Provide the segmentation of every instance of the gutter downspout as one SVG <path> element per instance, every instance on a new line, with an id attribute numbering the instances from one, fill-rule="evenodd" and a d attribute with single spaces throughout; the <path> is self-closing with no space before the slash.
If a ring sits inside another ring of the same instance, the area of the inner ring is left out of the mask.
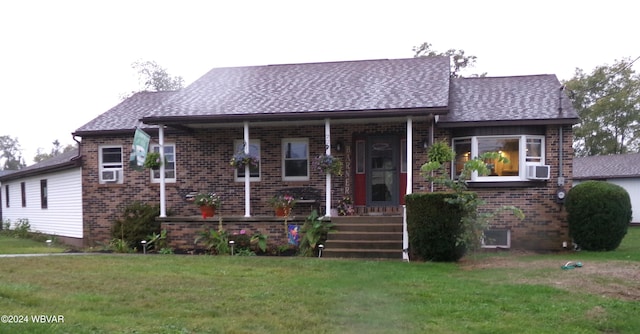
<path id="1" fill-rule="evenodd" d="M 407 133 L 406 138 L 406 152 L 407 150 L 406 159 L 407 172 L 406 189 L 406 195 L 412 194 L 413 178 L 413 154 L 412 150 L 413 144 L 413 127 L 412 118 L 410 115 L 407 119 L 406 129 Z M 403 206 L 403 242 L 402 255 L 403 261 L 409 262 L 409 244 L 407 222 L 407 217 L 406 202 Z"/>
<path id="2" fill-rule="evenodd" d="M 164 163 L 160 163 L 160 217 L 162 218 L 166 217 L 166 194 L 165 190 L 166 186 L 165 177 L 165 167 L 164 160 L 165 162 L 164 141 L 164 125 L 159 123 L 159 145 L 160 161 Z"/>
<path id="3" fill-rule="evenodd" d="M 245 167 L 244 188 L 245 192 L 245 212 L 244 217 L 251 217 L 250 210 L 250 169 L 249 164 L 246 164 Z M 248 121 L 244 121 L 244 153 L 248 154 L 250 153 L 249 134 L 249 125 Z"/>

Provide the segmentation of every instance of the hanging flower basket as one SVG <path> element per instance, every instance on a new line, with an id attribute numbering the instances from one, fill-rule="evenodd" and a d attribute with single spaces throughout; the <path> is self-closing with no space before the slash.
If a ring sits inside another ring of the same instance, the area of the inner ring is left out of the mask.
<path id="1" fill-rule="evenodd" d="M 341 159 L 338 158 L 331 155 L 319 155 L 312 163 L 313 168 L 325 174 L 328 174 L 342 176 L 342 167 L 343 167 Z"/>
<path id="2" fill-rule="evenodd" d="M 145 160 L 143 166 L 144 168 L 153 169 L 159 169 L 162 164 L 161 157 L 159 152 L 148 152 L 146 155 Z"/>
<path id="3" fill-rule="evenodd" d="M 251 167 L 256 167 L 259 165 L 259 161 L 258 157 L 256 157 L 248 153 L 243 152 L 245 151 L 241 151 L 234 154 L 230 161 L 230 165 L 235 168 L 242 168 L 248 165 Z"/>

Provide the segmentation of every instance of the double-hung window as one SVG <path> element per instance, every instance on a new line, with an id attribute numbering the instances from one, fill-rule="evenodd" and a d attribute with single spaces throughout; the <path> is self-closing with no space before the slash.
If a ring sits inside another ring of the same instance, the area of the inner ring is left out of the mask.
<path id="1" fill-rule="evenodd" d="M 257 166 L 249 165 L 249 176 L 251 181 L 260 181 L 261 174 L 260 149 L 260 140 L 250 140 L 249 149 L 249 154 L 252 156 L 257 158 L 259 162 L 258 162 Z M 245 166 L 241 166 L 243 167 L 238 167 L 235 171 L 235 180 L 239 182 L 244 181 L 245 177 Z M 244 140 L 234 140 L 234 152 L 244 152 Z"/>
<path id="2" fill-rule="evenodd" d="M 176 182 L 176 155 L 175 144 L 164 144 L 164 162 L 165 178 L 165 182 L 174 183 Z M 154 183 L 160 183 L 160 168 L 156 169 L 151 169 L 151 181 Z M 160 152 L 160 146 L 157 144 L 151 144 L 151 152 Z"/>
<path id="3" fill-rule="evenodd" d="M 99 183 L 123 183 L 123 150 L 122 146 L 101 146 L 99 149 Z"/>
<path id="4" fill-rule="evenodd" d="M 283 167 L 282 172 L 283 180 L 290 181 L 305 181 L 309 180 L 309 143 L 307 138 L 288 138 L 282 140 L 282 165 Z"/>
<path id="5" fill-rule="evenodd" d="M 488 181 L 492 182 L 499 181 L 522 181 L 527 180 L 526 170 L 526 166 L 531 165 L 544 165 L 544 136 L 530 135 L 503 135 L 499 136 L 476 136 L 456 138 L 453 139 L 453 148 L 456 154 L 455 158 L 452 165 L 452 174 L 457 177 L 460 173 L 465 163 L 469 160 L 479 156 L 484 153 L 491 152 L 498 153 L 503 159 L 488 159 L 484 161 L 488 167 L 489 171 L 487 175 L 479 175 L 475 172 L 471 177 L 471 181 L 475 181 L 479 182 Z"/>

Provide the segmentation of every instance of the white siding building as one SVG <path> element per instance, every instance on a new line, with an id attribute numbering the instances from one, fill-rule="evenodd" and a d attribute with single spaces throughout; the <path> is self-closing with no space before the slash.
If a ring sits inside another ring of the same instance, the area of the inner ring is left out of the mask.
<path id="1" fill-rule="evenodd" d="M 579 157 L 574 158 L 574 167 L 573 172 L 574 180 L 573 185 L 575 186 L 582 181 L 593 180 L 605 181 L 614 184 L 619 185 L 627 191 L 630 197 L 633 212 L 632 223 L 636 224 L 640 224 L 640 153 L 632 154 Z"/>
<path id="2" fill-rule="evenodd" d="M 3 223 L 10 222 L 12 229 L 20 219 L 27 219 L 31 230 L 55 236 L 62 241 L 77 246 L 82 246 L 83 236 L 82 191 L 82 180 L 80 162 L 77 158 L 79 152 L 75 150 L 60 155 L 18 171 L 0 176 L 1 198 L 1 216 Z"/>

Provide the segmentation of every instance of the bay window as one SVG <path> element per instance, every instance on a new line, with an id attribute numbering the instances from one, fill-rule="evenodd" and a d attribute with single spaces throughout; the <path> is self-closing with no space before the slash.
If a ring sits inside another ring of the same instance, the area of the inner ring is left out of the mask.
<path id="1" fill-rule="evenodd" d="M 471 177 L 471 181 L 520 181 L 527 180 L 525 166 L 530 165 L 544 165 L 544 136 L 520 135 L 508 135 L 506 136 L 476 136 L 457 138 L 453 138 L 453 148 L 456 154 L 452 166 L 452 174 L 456 178 L 461 172 L 465 162 L 484 153 L 491 152 L 495 152 L 507 160 L 497 159 L 488 159 L 484 161 L 488 167 L 489 171 L 487 175 L 479 175 L 475 172 Z"/>

